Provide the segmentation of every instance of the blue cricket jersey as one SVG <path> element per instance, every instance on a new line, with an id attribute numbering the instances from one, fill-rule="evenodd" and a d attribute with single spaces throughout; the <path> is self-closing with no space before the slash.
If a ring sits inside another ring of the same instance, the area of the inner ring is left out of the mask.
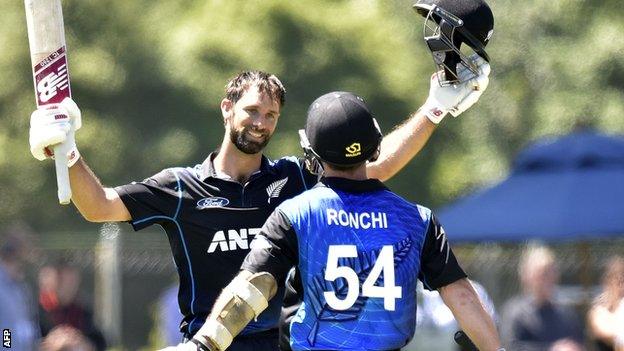
<path id="1" fill-rule="evenodd" d="M 376 180 L 356 181 L 337 178 L 324 178 L 318 186 L 281 204 L 269 218 L 254 241 L 242 268 L 254 272 L 266 271 L 274 275 L 278 282 L 283 282 L 291 266 L 296 265 L 302 280 L 303 300 L 290 324 L 290 343 L 293 350 L 389 350 L 401 348 L 413 337 L 416 321 L 416 284 L 419 277 L 428 289 L 435 289 L 465 277 L 446 241 L 444 232 L 427 208 L 412 204 L 393 193 Z"/>

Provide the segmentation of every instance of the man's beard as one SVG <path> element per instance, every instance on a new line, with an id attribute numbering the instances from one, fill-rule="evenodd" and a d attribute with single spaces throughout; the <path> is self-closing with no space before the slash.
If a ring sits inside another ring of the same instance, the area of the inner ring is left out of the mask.
<path id="1" fill-rule="evenodd" d="M 261 152 L 265 148 L 269 141 L 272 136 L 267 134 L 262 133 L 264 137 L 262 141 L 258 142 L 249 138 L 249 134 L 247 132 L 250 130 L 257 131 L 250 127 L 247 126 L 240 130 L 235 130 L 231 128 L 229 133 L 231 142 L 242 152 L 246 154 L 255 154 Z"/>

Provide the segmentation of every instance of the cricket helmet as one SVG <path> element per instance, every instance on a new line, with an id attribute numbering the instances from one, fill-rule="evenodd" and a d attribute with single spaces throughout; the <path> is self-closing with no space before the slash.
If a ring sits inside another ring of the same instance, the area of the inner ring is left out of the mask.
<path id="1" fill-rule="evenodd" d="M 438 76 L 441 85 L 453 84 L 460 81 L 458 73 L 465 67 L 473 74 L 466 77 L 470 79 L 479 74 L 476 66 L 461 49 L 461 45 L 465 44 L 472 50 L 488 62 L 490 60 L 485 48 L 493 33 L 494 19 L 491 9 L 484 0 L 420 0 L 412 7 L 425 18 L 424 31 L 424 39 L 431 53 L 438 72 L 444 72 L 444 77 Z"/>
<path id="2" fill-rule="evenodd" d="M 376 159 L 381 141 L 382 134 L 375 119 L 362 98 L 352 93 L 336 91 L 323 95 L 315 100 L 308 109 L 305 128 L 299 131 L 301 145 L 303 149 L 308 169 L 315 174 L 319 173 L 320 160 L 336 166 L 349 166 L 370 160 Z"/>

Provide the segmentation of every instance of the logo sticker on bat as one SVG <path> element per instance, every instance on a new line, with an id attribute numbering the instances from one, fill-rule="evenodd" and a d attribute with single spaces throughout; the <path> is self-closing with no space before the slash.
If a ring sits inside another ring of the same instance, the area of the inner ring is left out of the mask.
<path id="1" fill-rule="evenodd" d="M 36 72 L 35 75 L 36 83 L 37 101 L 38 105 L 54 103 L 60 103 L 66 97 L 70 96 L 66 54 L 64 47 L 50 55 L 35 67 Z"/>

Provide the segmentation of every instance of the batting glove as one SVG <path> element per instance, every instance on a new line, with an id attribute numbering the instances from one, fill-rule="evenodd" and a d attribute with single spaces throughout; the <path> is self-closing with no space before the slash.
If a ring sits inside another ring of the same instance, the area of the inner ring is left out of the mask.
<path id="1" fill-rule="evenodd" d="M 216 347 L 211 347 L 207 346 L 195 339 L 191 339 L 190 341 L 183 343 L 178 344 L 178 345 L 165 348 L 159 351 L 216 351 L 220 350 Z"/>
<path id="2" fill-rule="evenodd" d="M 197 345 L 194 344 L 189 342 L 185 342 L 187 343 L 181 343 L 175 346 L 171 346 L 160 350 L 161 351 L 196 351 L 198 350 Z"/>
<path id="3" fill-rule="evenodd" d="M 446 86 L 440 86 L 438 77 L 440 73 L 434 73 L 431 78 L 429 96 L 421 109 L 430 120 L 435 124 L 439 124 L 448 113 L 456 117 L 475 104 L 486 89 L 489 83 L 489 75 L 491 70 L 488 62 L 476 54 L 473 54 L 470 58 L 478 69 L 478 75 L 471 78 L 469 77 L 474 74 L 467 68 L 461 65 L 457 72 L 460 83 Z"/>
<path id="4" fill-rule="evenodd" d="M 71 167 L 80 157 L 75 141 L 75 131 L 81 128 L 81 114 L 80 110 L 74 101 L 70 98 L 66 98 L 59 104 L 50 105 L 37 109 L 31 114 L 30 129 L 30 151 L 35 158 L 41 161 L 54 157 L 53 147 L 61 143 L 63 151 L 67 153 L 68 157 L 68 167 Z"/>
<path id="5" fill-rule="evenodd" d="M 616 350 L 624 350 L 624 298 L 622 298 L 618 306 L 615 311 L 615 318 L 616 324 L 620 327 L 615 331 L 614 342 Z"/>

